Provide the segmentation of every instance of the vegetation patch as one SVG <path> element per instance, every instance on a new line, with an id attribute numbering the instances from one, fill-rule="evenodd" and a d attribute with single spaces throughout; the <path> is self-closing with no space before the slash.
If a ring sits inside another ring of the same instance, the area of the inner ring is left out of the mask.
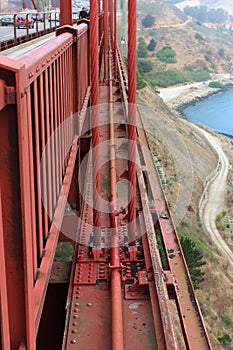
<path id="1" fill-rule="evenodd" d="M 169 46 L 164 46 L 162 49 L 157 52 L 157 57 L 161 62 L 170 63 L 177 63 L 176 56 L 176 52 Z"/>
<path id="2" fill-rule="evenodd" d="M 142 20 L 142 24 L 145 28 L 149 28 L 152 27 L 155 22 L 155 17 L 149 14 L 147 14 Z"/>
<path id="3" fill-rule="evenodd" d="M 210 79 L 210 75 L 208 71 L 204 69 L 200 69 L 195 71 L 190 71 L 168 70 L 156 72 L 150 72 L 147 74 L 145 74 L 145 78 L 152 87 L 156 87 L 156 86 L 165 88 L 172 85 L 180 84 L 195 81 L 205 81 Z"/>
<path id="4" fill-rule="evenodd" d="M 195 289 L 199 289 L 200 284 L 204 281 L 204 273 L 201 268 L 201 267 L 205 265 L 206 263 L 203 259 L 203 255 L 201 251 L 196 246 L 194 242 L 190 238 L 186 237 L 181 237 L 181 238 L 180 242 L 185 256 L 186 263 L 187 263 L 191 278 Z"/>

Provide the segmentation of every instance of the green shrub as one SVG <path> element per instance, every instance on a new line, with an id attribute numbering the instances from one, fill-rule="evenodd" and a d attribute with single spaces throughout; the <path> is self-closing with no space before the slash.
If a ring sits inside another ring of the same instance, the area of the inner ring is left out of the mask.
<path id="1" fill-rule="evenodd" d="M 198 41 L 199 40 L 204 40 L 204 39 L 201 34 L 197 33 L 196 32 L 195 37 Z"/>
<path id="2" fill-rule="evenodd" d="M 224 334 L 223 336 L 218 338 L 218 340 L 224 348 L 229 349 L 232 343 L 232 339 L 228 334 Z"/>
<path id="3" fill-rule="evenodd" d="M 151 39 L 150 42 L 147 47 L 148 51 L 154 51 L 155 48 L 157 43 L 156 42 L 154 39 Z"/>
<path id="4" fill-rule="evenodd" d="M 208 54 L 207 54 L 203 57 L 205 57 L 206 61 L 211 62 L 212 60 L 212 56 Z"/>
<path id="5" fill-rule="evenodd" d="M 181 237 L 181 238 L 180 242 L 185 256 L 185 258 L 190 274 L 193 284 L 194 288 L 198 290 L 200 283 L 204 281 L 204 273 L 201 269 L 202 266 L 206 264 L 206 263 L 203 259 L 203 255 L 199 249 L 197 248 L 195 244 L 190 238 L 186 237 Z"/>
<path id="6" fill-rule="evenodd" d="M 145 16 L 142 20 L 142 24 L 145 28 L 149 28 L 149 27 L 153 26 L 153 25 L 155 21 L 155 17 L 149 14 Z"/>
<path id="7" fill-rule="evenodd" d="M 233 324 L 233 315 L 229 314 L 226 314 L 224 320 L 224 324 L 227 326 L 232 326 Z"/>
<path id="8" fill-rule="evenodd" d="M 205 81 L 209 79 L 210 79 L 210 75 L 206 70 L 188 71 L 181 72 L 177 70 L 168 70 L 166 71 L 154 72 L 150 72 L 145 74 L 145 77 L 149 84 L 153 87 L 159 86 L 160 87 L 167 87 L 173 85 L 180 84 L 193 81 Z"/>
<path id="9" fill-rule="evenodd" d="M 176 52 L 169 46 L 166 46 L 161 49 L 163 50 L 158 51 L 157 54 L 158 59 L 162 62 L 171 63 L 176 63 L 177 61 L 175 57 L 176 56 Z"/>
<path id="10" fill-rule="evenodd" d="M 146 82 L 144 78 L 144 74 L 142 70 L 140 68 L 138 69 L 137 70 L 136 76 L 137 82 L 137 90 L 144 88 L 146 86 Z"/>
<path id="11" fill-rule="evenodd" d="M 222 57 L 224 57 L 225 53 L 225 50 L 222 48 L 220 48 L 218 52 L 218 54 Z"/>
<path id="12" fill-rule="evenodd" d="M 188 65 L 184 67 L 184 70 L 187 71 L 193 72 L 194 68 L 190 65 Z"/>
<path id="13" fill-rule="evenodd" d="M 214 88 L 220 88 L 221 89 L 225 87 L 226 86 L 222 83 L 218 81 L 213 81 L 209 83 L 209 87 Z"/>
<path id="14" fill-rule="evenodd" d="M 141 69 L 144 72 L 142 73 L 147 73 L 151 71 L 153 68 L 153 63 L 149 61 L 145 60 L 138 60 L 137 63 L 137 67 Z"/>
<path id="15" fill-rule="evenodd" d="M 137 50 L 137 56 L 140 58 L 144 58 L 148 57 L 148 55 L 147 46 L 145 41 L 144 38 L 140 38 L 140 39 Z"/>

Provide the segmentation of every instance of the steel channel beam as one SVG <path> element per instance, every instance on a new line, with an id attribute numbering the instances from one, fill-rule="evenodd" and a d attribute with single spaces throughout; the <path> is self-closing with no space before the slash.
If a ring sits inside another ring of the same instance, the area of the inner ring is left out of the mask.
<path id="1" fill-rule="evenodd" d="M 192 349 L 198 346 L 198 349 L 212 349 L 207 331 L 203 319 L 199 305 L 192 284 L 188 269 L 176 229 L 170 212 L 168 206 L 159 175 L 155 166 L 152 156 L 148 160 L 148 151 L 144 156 L 143 147 L 142 152 L 146 166 L 144 166 L 150 170 L 149 185 L 151 189 L 153 200 L 156 201 L 156 213 L 158 218 L 157 223 L 160 229 L 161 235 L 165 248 L 165 252 L 170 270 L 177 282 L 179 289 L 175 289 L 175 297 L 184 339 L 187 349 Z M 140 140 L 145 146 L 149 148 L 149 144 L 143 126 L 138 130 Z M 175 252 L 180 252 L 180 254 L 175 254 L 174 258 L 170 260 L 168 252 L 171 248 Z M 159 217 L 161 209 L 158 208 L 162 208 L 165 219 Z"/>
<path id="2" fill-rule="evenodd" d="M 113 214 L 116 210 L 117 195 L 116 191 L 117 187 L 117 170 L 115 148 L 114 121 L 113 102 L 112 69 L 111 62 L 109 59 L 109 90 L 110 112 L 110 135 L 109 139 L 110 155 L 110 181 L 111 195 L 110 210 L 111 226 L 113 230 L 112 237 L 111 260 L 111 293 L 112 315 L 112 350 L 124 350 L 123 329 L 123 319 L 122 290 L 122 279 L 121 272 L 120 255 L 120 251 L 118 237 L 118 232 L 117 217 Z"/>
<path id="3" fill-rule="evenodd" d="M 137 170 L 139 187 L 143 211 L 143 220 L 141 215 L 140 218 L 140 224 L 141 232 L 146 232 L 147 241 L 143 237 L 144 242 L 145 252 L 149 251 L 149 257 L 148 254 L 146 260 L 150 259 L 153 270 L 154 282 L 154 286 L 149 285 L 151 298 L 153 309 L 152 309 L 158 349 L 161 350 L 165 350 L 179 349 L 178 343 L 175 335 L 174 326 L 169 307 L 169 300 L 166 285 L 163 279 L 163 271 L 154 229 L 154 226 L 148 203 L 146 188 L 141 168 Z M 148 244 L 148 250 L 145 245 L 145 244 Z"/>

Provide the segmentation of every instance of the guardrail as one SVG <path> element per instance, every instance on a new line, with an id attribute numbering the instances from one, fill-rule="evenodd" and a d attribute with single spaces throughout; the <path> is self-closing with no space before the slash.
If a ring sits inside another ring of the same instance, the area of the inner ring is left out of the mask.
<path id="1" fill-rule="evenodd" d="M 26 35 L 18 35 L 21 34 L 19 30 L 17 30 L 17 21 L 16 19 L 19 14 L 22 14 L 22 12 L 18 13 L 0 13 L 0 17 L 5 16 L 9 16 L 7 15 L 13 16 L 13 22 L 7 26 L 13 26 L 12 38 L 4 41 L 0 41 L 0 52 L 15 46 L 31 40 L 47 34 L 52 32 L 56 30 L 56 28 L 60 26 L 60 12 L 54 12 L 50 11 L 48 12 L 23 12 L 23 14 L 26 14 L 26 24 L 28 21 L 29 15 L 36 15 L 37 19 L 34 22 L 35 31 L 31 32 L 28 24 L 26 27 Z M 38 19 L 39 14 L 43 14 L 43 27 L 39 26 L 39 17 Z M 78 19 L 78 13 L 74 12 L 73 15 L 73 23 L 76 23 Z M 2 23 L 0 20 L 0 24 L 2 27 Z"/>
<path id="2" fill-rule="evenodd" d="M 72 178 L 78 150 L 77 133 L 77 126 L 72 117 L 85 103 L 90 90 L 89 63 L 89 40 L 87 23 L 77 26 L 67 26 L 59 30 L 56 37 L 16 59 L 0 56 L 0 157 L 2 164 L 0 171 L 0 180 L 2 211 L 0 207 L 0 233 L 3 244 L 1 248 L 1 268 L 5 275 L 3 283 L 0 287 L 1 299 L 1 310 L 8 310 L 9 317 L 3 325 L 4 331 L 3 348 L 17 349 L 21 341 L 25 338 L 25 345 L 21 342 L 21 348 L 37 349 L 35 343 L 55 252 L 69 191 L 72 184 Z"/>

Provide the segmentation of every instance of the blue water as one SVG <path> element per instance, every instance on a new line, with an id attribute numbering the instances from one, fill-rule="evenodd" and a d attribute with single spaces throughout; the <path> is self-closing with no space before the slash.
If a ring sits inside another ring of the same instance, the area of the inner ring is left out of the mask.
<path id="1" fill-rule="evenodd" d="M 197 124 L 206 126 L 215 131 L 221 133 L 228 135 L 233 135 L 233 89 L 229 89 L 225 91 L 220 92 L 205 99 L 196 103 L 185 108 L 183 112 L 187 119 Z"/>

